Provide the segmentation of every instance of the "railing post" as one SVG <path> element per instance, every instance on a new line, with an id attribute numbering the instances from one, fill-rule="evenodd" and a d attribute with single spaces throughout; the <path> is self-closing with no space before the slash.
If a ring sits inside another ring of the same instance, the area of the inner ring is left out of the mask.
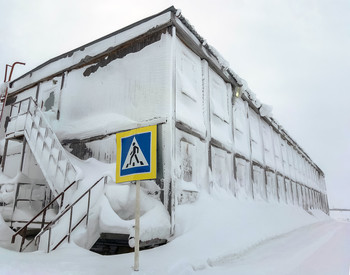
<path id="1" fill-rule="evenodd" d="M 24 235 L 23 233 L 20 247 L 20 252 L 22 252 L 23 245 L 25 241 L 25 239 L 27 232 L 27 227 L 25 227 L 24 230 Z"/>
<path id="2" fill-rule="evenodd" d="M 40 235 L 37 237 L 35 237 L 34 245 L 38 247 L 39 247 L 40 241 Z"/>
<path id="3" fill-rule="evenodd" d="M 24 101 L 20 101 L 19 104 L 18 113 L 17 111 L 17 116 L 19 116 L 20 115 L 22 103 Z"/>
<path id="4" fill-rule="evenodd" d="M 88 196 L 88 204 L 87 209 L 86 224 L 86 228 L 88 226 L 89 214 L 90 203 L 91 193 L 91 189 L 89 189 Z"/>
<path id="5" fill-rule="evenodd" d="M 6 157 L 8 148 L 8 144 L 9 140 L 7 139 L 5 139 L 5 144 L 3 152 L 3 155 L 1 163 L 1 171 L 3 172 L 4 170 Z"/>
<path id="6" fill-rule="evenodd" d="M 45 223 L 46 209 L 48 208 L 44 208 L 44 211 L 42 217 L 41 229 L 44 227 Z"/>
<path id="7" fill-rule="evenodd" d="M 12 116 L 12 112 L 14 104 L 12 104 L 10 110 L 10 117 L 9 115 L 10 119 Z"/>
<path id="8" fill-rule="evenodd" d="M 47 249 L 47 253 L 51 252 L 50 251 L 50 247 L 51 237 L 51 226 L 49 229 L 48 245 Z"/>
<path id="9" fill-rule="evenodd" d="M 60 204 L 60 208 L 64 207 L 63 206 L 64 198 L 64 194 L 66 193 L 62 193 L 61 203 Z"/>
<path id="10" fill-rule="evenodd" d="M 68 233 L 68 243 L 70 243 L 71 228 L 72 226 L 72 219 L 73 207 L 71 207 L 70 216 L 69 230 Z"/>
<path id="11" fill-rule="evenodd" d="M 33 100 L 31 96 L 29 99 L 29 100 L 27 113 L 31 113 L 30 109 L 32 100 Z"/>

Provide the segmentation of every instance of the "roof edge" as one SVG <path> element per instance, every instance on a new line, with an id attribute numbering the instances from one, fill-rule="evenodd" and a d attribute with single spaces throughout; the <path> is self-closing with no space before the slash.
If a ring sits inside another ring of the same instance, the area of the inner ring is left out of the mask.
<path id="1" fill-rule="evenodd" d="M 10 87 L 17 81 L 48 65 L 49 64 L 66 57 L 73 55 L 73 53 L 78 51 L 83 50 L 87 47 L 116 35 L 132 28 L 159 16 L 168 12 L 174 13 L 175 14 L 177 10 L 174 6 L 170 6 L 170 7 L 158 13 L 142 19 L 138 21 L 124 27 L 114 32 L 108 34 L 90 42 L 79 47 L 69 51 L 50 59 L 24 74 L 15 79 L 11 81 L 10 82 Z"/>

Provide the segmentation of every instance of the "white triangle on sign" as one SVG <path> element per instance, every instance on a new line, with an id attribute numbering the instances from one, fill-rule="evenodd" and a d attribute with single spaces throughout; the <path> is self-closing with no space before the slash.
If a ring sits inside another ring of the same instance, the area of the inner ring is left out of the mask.
<path id="1" fill-rule="evenodd" d="M 131 143 L 130 147 L 128 151 L 127 156 L 123 165 L 122 170 L 139 167 L 146 166 L 148 166 L 149 165 L 145 158 L 143 153 L 135 137 L 134 137 Z"/>

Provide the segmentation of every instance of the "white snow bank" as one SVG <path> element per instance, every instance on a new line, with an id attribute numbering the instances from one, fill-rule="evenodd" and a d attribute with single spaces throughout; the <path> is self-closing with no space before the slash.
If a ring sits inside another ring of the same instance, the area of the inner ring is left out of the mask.
<path id="1" fill-rule="evenodd" d="M 176 221 L 177 233 L 173 240 L 166 245 L 154 249 L 141 251 L 140 258 L 140 274 L 192 274 L 197 270 L 209 268 L 210 264 L 214 265 L 231 257 L 238 256 L 248 248 L 279 235 L 289 232 L 299 227 L 329 219 L 326 215 L 319 211 L 314 212 L 314 215 L 310 215 L 302 209 L 294 206 L 261 202 L 248 201 L 240 201 L 223 192 L 209 195 L 202 193 L 199 199 L 196 203 L 177 206 Z M 67 244 L 48 254 L 40 252 L 32 253 L 15 253 L 0 248 L 0 274 L 6 274 L 61 274 L 63 269 L 67 274 L 133 274 L 132 268 L 134 255 L 131 253 L 106 257 L 82 249 L 71 243 Z M 123 194 L 123 197 L 114 207 L 120 207 L 129 203 Z M 119 193 L 134 192 L 125 189 Z"/>
<path id="2" fill-rule="evenodd" d="M 114 212 L 107 198 L 104 196 L 101 202 L 101 206 L 99 220 L 99 228 L 101 233 L 111 233 L 130 234 L 130 231 L 134 224 L 135 223 L 131 220 L 125 220 L 120 217 L 116 212 Z"/>
<path id="3" fill-rule="evenodd" d="M 95 136 L 104 135 L 109 134 L 116 131 L 116 129 L 129 129 L 138 127 L 138 123 L 131 119 L 122 115 L 113 113 L 102 113 L 97 115 L 86 117 L 83 119 L 75 120 L 73 119 L 63 124 L 55 118 L 55 113 L 51 111 L 45 113 L 46 116 L 50 118 L 51 127 L 59 138 L 60 139 L 66 139 L 79 137 L 81 139 L 87 138 Z"/>
<path id="4" fill-rule="evenodd" d="M 0 202 L 7 204 L 13 203 L 15 194 L 15 189 L 17 182 L 32 182 L 32 180 L 25 175 L 21 173 L 19 173 L 14 177 L 12 178 L 7 176 L 1 172 L 0 173 Z"/>
<path id="5" fill-rule="evenodd" d="M 107 185 L 105 189 L 105 195 L 108 200 L 104 199 L 101 204 L 100 225 L 100 231 L 104 233 L 122 233 L 131 235 L 129 237 L 134 237 L 134 231 L 133 227 L 135 223 L 134 217 L 135 209 L 135 201 L 136 189 L 135 185 L 116 185 Z M 141 188 L 140 197 L 140 211 L 141 215 L 140 220 L 140 241 L 146 241 L 151 240 L 156 238 L 165 239 L 169 236 L 170 228 L 170 218 L 163 204 L 157 199 L 147 195 L 145 191 Z"/>
<path id="6" fill-rule="evenodd" d="M 5 95 L 6 91 L 8 88 L 8 86 L 9 82 L 2 82 L 4 83 L 0 83 L 0 96 L 1 96 Z"/>
<path id="7" fill-rule="evenodd" d="M 191 243 L 191 246 L 186 248 L 190 257 L 187 260 L 191 263 L 197 263 L 210 265 L 228 256 L 234 255 L 239 253 L 250 247 L 275 236 L 283 234 L 299 227 L 325 219 L 329 219 L 329 217 L 317 211 L 317 217 L 309 214 L 302 209 L 297 207 L 283 204 L 260 202 L 239 201 L 228 196 L 226 198 L 221 195 L 216 197 L 202 194 L 200 200 L 191 205 L 181 205 L 177 210 L 178 221 L 177 228 L 177 237 L 172 244 L 177 246 L 186 247 L 186 244 Z M 203 254 L 201 242 L 205 242 L 207 249 Z M 192 268 L 197 269 L 196 264 Z"/>
<path id="8" fill-rule="evenodd" d="M 20 243 L 20 239 L 17 239 L 15 243 L 13 244 L 11 244 L 11 240 L 12 236 L 14 233 L 8 226 L 1 215 L 0 216 L 0 246 L 11 250 L 16 250 L 18 251 Z M 1 272 L 1 270 L 0 269 L 0 274 L 5 274 Z M 1 251 L 0 249 L 0 258 L 1 256 Z"/>
<path id="9" fill-rule="evenodd" d="M 0 184 L 0 202 L 2 202 L 6 204 L 8 204 L 14 201 L 14 189 L 15 189 L 13 184 Z"/>
<path id="10" fill-rule="evenodd" d="M 271 117 L 272 115 L 272 108 L 273 110 L 272 106 L 266 104 L 262 104 L 259 110 L 261 116 L 264 117 Z"/>

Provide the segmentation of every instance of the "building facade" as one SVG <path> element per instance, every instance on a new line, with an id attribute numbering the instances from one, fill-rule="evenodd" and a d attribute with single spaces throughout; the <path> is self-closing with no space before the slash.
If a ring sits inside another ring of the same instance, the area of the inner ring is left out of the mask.
<path id="1" fill-rule="evenodd" d="M 196 201 L 201 193 L 221 189 L 240 199 L 285 203 L 308 209 L 320 209 L 328 214 L 328 205 L 324 174 L 305 152 L 269 114 L 267 106 L 260 103 L 239 77 L 229 68 L 224 60 L 193 28 L 177 9 L 172 7 L 160 13 L 50 60 L 10 83 L 0 127 L 2 142 L 2 173 L 12 179 L 20 174 L 32 186 L 39 183 L 48 187 L 39 196 L 45 196 L 36 207 L 36 211 L 63 192 L 76 178 L 79 173 L 77 165 L 65 159 L 65 151 L 83 160 L 93 158 L 104 163 L 114 163 L 116 158 L 115 133 L 143 126 L 158 125 L 157 179 L 142 186 L 164 204 L 170 219 L 169 237 L 175 232 L 176 205 Z M 17 179 L 16 199 L 20 192 Z M 62 161 L 66 167 L 60 170 Z"/>

